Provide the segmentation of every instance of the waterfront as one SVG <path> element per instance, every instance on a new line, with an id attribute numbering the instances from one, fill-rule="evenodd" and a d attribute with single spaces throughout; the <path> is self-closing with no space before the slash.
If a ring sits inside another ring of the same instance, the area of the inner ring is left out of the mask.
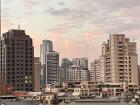
<path id="1" fill-rule="evenodd" d="M 129 103 L 122 103 L 124 102 L 120 103 L 77 103 L 73 102 L 68 104 L 64 104 L 62 103 L 58 105 L 119 105 L 117 104 L 122 105 L 137 105 L 139 104 Z"/>
<path id="2" fill-rule="evenodd" d="M 58 105 L 119 105 L 117 104 L 122 105 L 139 105 L 137 104 L 123 103 L 77 103 L 73 102 L 71 103 L 67 103 L 69 104 L 62 103 Z M 5 105 L 38 105 L 36 102 L 28 101 L 24 102 L 5 102 Z"/>

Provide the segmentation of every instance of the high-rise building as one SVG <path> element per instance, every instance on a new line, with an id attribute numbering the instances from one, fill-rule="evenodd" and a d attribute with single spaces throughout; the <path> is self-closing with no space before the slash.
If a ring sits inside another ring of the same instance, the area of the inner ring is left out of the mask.
<path id="1" fill-rule="evenodd" d="M 113 34 L 115 35 L 110 35 L 110 36 L 109 40 L 105 43 L 103 44 L 102 49 L 102 53 L 101 57 L 102 59 L 102 63 L 101 65 L 103 70 L 101 71 L 105 72 L 105 74 L 104 78 L 105 82 L 116 83 L 123 83 L 121 82 L 131 83 L 137 85 L 138 85 L 138 64 L 136 48 L 136 43 L 131 41 L 127 38 L 126 38 L 124 34 Z"/>
<path id="2" fill-rule="evenodd" d="M 45 76 L 46 74 L 46 79 L 45 80 L 46 84 L 51 84 L 55 82 L 59 82 L 59 53 L 54 51 L 52 51 L 47 53 L 46 54 L 46 72 Z"/>
<path id="3" fill-rule="evenodd" d="M 91 81 L 98 82 L 103 82 L 101 83 L 107 82 L 105 80 L 106 70 L 106 66 L 109 66 L 111 64 L 108 64 L 108 59 L 109 59 L 107 55 L 109 55 L 108 46 L 106 43 L 103 43 L 102 46 L 102 53 L 100 57 L 98 58 L 100 59 L 97 59 L 93 62 L 91 62 L 90 67 L 90 77 Z"/>
<path id="4" fill-rule="evenodd" d="M 46 57 L 46 52 L 50 52 L 53 51 L 53 42 L 49 40 L 43 40 L 43 42 L 40 46 L 40 57 L 41 65 L 44 64 L 46 64 L 46 58 L 45 55 Z"/>
<path id="5" fill-rule="evenodd" d="M 85 58 L 73 58 L 70 62 L 70 60 L 66 58 L 62 59 L 60 70 L 60 83 L 65 83 L 63 82 L 67 83 L 70 83 L 80 81 L 88 81 L 90 80 L 90 76 L 89 73 L 90 73 L 88 69 L 88 58 L 84 57 Z"/>
<path id="6" fill-rule="evenodd" d="M 82 57 L 84 58 L 73 58 L 71 62 L 71 64 L 68 69 L 66 77 L 67 77 L 67 82 L 71 82 L 84 81 L 89 81 L 90 77 L 89 75 L 88 64 L 88 58 L 86 57 Z"/>
<path id="7" fill-rule="evenodd" d="M 88 69 L 88 58 L 86 57 L 82 58 L 73 58 L 71 62 L 72 62 L 72 65 L 74 65 L 78 67 L 82 67 L 84 69 Z"/>
<path id="8" fill-rule="evenodd" d="M 39 57 L 35 57 L 34 60 L 34 90 L 37 91 L 35 92 L 40 91 L 40 75 L 41 71 L 40 73 L 41 68 L 40 59 Z"/>
<path id="9" fill-rule="evenodd" d="M 6 84 L 10 84 L 15 89 L 13 90 L 20 91 L 33 91 L 34 89 L 34 79 L 33 75 L 34 67 L 34 49 L 32 41 L 32 37 L 31 39 L 30 36 L 25 34 L 25 30 L 16 29 L 12 29 L 7 32 L 3 33 L 2 37 L 0 37 L 0 73 L 2 80 L 3 83 Z"/>
<path id="10" fill-rule="evenodd" d="M 61 62 L 61 67 L 69 66 L 72 65 L 71 61 L 67 58 L 63 58 Z"/>
<path id="11" fill-rule="evenodd" d="M 100 59 L 97 59 L 93 62 L 91 62 L 90 67 L 90 80 L 94 82 L 103 82 L 103 79 L 101 73 L 101 64 Z"/>
<path id="12" fill-rule="evenodd" d="M 69 67 L 72 65 L 70 60 L 67 58 L 63 58 L 61 62 L 61 66 L 59 72 L 59 79 L 60 81 L 58 82 L 63 83 L 67 83 L 67 75 Z"/>
<path id="13" fill-rule="evenodd" d="M 46 63 L 47 61 L 46 57 L 46 53 L 53 51 L 53 45 L 52 41 L 48 40 L 43 40 L 43 42 L 40 46 L 40 55 L 41 69 L 41 86 L 45 86 L 46 84 Z"/>

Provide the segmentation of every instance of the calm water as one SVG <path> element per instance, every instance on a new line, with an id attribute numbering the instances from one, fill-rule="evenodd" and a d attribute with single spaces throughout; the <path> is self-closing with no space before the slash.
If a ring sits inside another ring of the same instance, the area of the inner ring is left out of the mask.
<path id="1" fill-rule="evenodd" d="M 119 105 L 117 104 L 122 105 L 138 105 L 136 104 L 132 104 L 128 103 L 130 104 L 126 103 L 76 103 L 72 102 L 74 103 L 65 104 L 61 103 L 60 105 Z"/>
<path id="2" fill-rule="evenodd" d="M 139 104 L 134 104 L 120 103 L 84 103 L 86 102 L 82 103 L 81 102 L 79 103 L 71 102 L 73 103 L 67 103 L 69 104 L 62 103 L 58 105 L 137 105 Z M 35 102 L 29 101 L 25 101 L 23 102 L 5 102 L 4 101 L 5 105 L 39 105 Z"/>

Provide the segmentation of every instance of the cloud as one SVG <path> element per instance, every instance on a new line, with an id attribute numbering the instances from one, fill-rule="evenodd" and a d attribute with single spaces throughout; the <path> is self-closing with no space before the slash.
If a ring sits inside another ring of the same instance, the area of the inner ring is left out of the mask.
<path id="1" fill-rule="evenodd" d="M 136 23 L 135 18 L 130 18 L 126 15 L 129 14 L 130 9 L 131 7 L 134 11 L 132 12 L 136 14 L 138 13 L 138 9 L 137 10 L 133 8 L 138 8 L 139 8 L 140 2 L 139 0 L 133 0 L 135 1 L 129 0 L 115 0 L 117 1 L 111 0 L 107 0 L 109 1 L 103 0 L 84 0 L 86 1 L 81 0 L 77 0 L 76 2 L 75 0 L 75 6 L 74 4 L 73 8 L 69 7 L 67 7 L 60 9 L 55 8 L 51 8 L 46 12 L 56 17 L 60 17 L 66 19 L 64 20 L 69 20 L 65 23 L 68 24 L 70 25 L 64 26 L 66 27 L 64 28 L 58 25 L 57 29 L 64 30 L 72 30 L 72 29 L 68 27 L 71 26 L 70 24 L 75 24 L 76 28 L 81 28 L 82 30 L 81 26 L 85 27 L 85 24 L 92 24 L 93 27 L 101 28 L 104 30 L 106 30 L 106 33 L 113 33 L 118 32 L 116 31 L 122 32 L 128 29 L 130 30 L 137 27 L 138 29 L 140 22 L 137 18 L 137 22 Z M 128 14 L 124 15 L 126 11 L 126 13 Z M 130 21 L 129 23 L 127 22 Z M 79 27 L 78 26 L 79 24 Z"/>
<path id="2" fill-rule="evenodd" d="M 140 31 L 139 32 L 140 24 L 140 16 L 139 12 L 140 8 L 140 0 L 15 0 L 11 1 L 7 0 L 3 0 L 2 3 L 6 5 L 2 12 L 3 24 L 2 23 L 3 28 L 8 29 L 13 24 L 17 24 L 20 19 L 24 25 L 26 23 L 27 30 L 31 31 L 32 30 L 39 34 L 42 38 L 38 40 L 35 35 L 35 45 L 38 50 L 38 43 L 44 38 L 48 38 L 54 41 L 55 49 L 60 52 L 62 56 L 68 57 L 81 56 L 88 55 L 91 59 L 91 57 L 96 58 L 101 52 L 99 48 L 103 42 L 107 39 L 108 35 L 114 33 L 125 33 L 129 35 L 127 36 L 135 37 L 140 41 L 139 37 Z M 133 32 L 135 35 L 133 36 Z"/>
<path id="3" fill-rule="evenodd" d="M 140 1 L 138 0 L 114 0 L 116 1 L 112 0 L 108 0 L 111 2 L 108 2 L 108 6 L 109 6 L 115 9 L 126 8 L 130 9 L 129 8 L 137 7 L 138 6 L 139 8 L 140 4 Z"/>
<path id="4" fill-rule="evenodd" d="M 48 39 L 53 41 L 54 46 L 54 50 L 60 52 L 63 57 L 74 57 L 79 56 L 79 57 L 83 56 L 85 52 L 82 46 L 82 45 L 75 41 L 71 40 L 70 40 L 66 38 L 61 34 L 57 32 L 52 32 L 47 34 L 49 35 L 48 38 Z"/>
<path id="5" fill-rule="evenodd" d="M 60 5 L 64 5 L 66 3 L 62 2 L 57 3 Z"/>

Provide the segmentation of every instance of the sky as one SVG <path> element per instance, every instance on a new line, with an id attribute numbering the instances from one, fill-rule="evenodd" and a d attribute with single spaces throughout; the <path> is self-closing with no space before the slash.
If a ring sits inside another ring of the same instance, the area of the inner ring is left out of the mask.
<path id="1" fill-rule="evenodd" d="M 126 37 L 129 37 L 133 41 L 137 42 L 137 52 L 139 56 L 140 54 L 140 0 L 1 0 L 1 29 L 2 33 L 7 31 L 10 29 L 17 29 L 19 24 L 22 30 L 23 29 L 32 37 L 35 49 L 35 56 L 40 56 L 40 45 L 43 39 L 52 40 L 54 45 L 54 50 L 60 53 L 60 58 L 67 57 L 67 58 L 82 57 L 89 57 L 90 60 L 98 59 L 101 53 L 101 46 L 103 42 L 106 42 L 110 34 L 119 33 L 126 34 Z"/>

